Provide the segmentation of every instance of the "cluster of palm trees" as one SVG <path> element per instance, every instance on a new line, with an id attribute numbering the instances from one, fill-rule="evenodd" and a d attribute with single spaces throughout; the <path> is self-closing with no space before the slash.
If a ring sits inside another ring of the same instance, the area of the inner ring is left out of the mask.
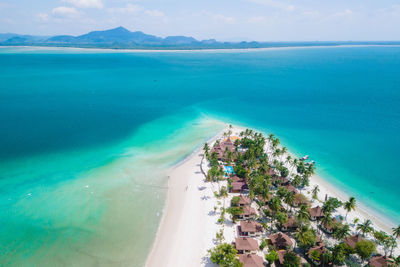
<path id="1" fill-rule="evenodd" d="M 262 134 L 249 129 L 239 134 L 242 138 L 235 141 L 236 148 L 235 152 L 229 151 L 231 155 L 226 154 L 228 162 L 235 160 L 234 172 L 238 176 L 246 180 L 249 187 L 249 195 L 251 199 L 259 199 L 268 200 L 267 209 L 264 201 L 259 201 L 261 220 L 265 228 L 271 232 L 278 228 L 287 222 L 290 216 L 294 217 L 298 226 L 293 236 L 304 253 L 316 244 L 318 237 L 319 229 L 314 229 L 310 223 L 309 205 L 303 203 L 297 208 L 294 203 L 295 198 L 301 195 L 301 190 L 309 185 L 309 179 L 315 171 L 315 165 L 288 155 L 285 147 L 280 146 L 280 140 L 271 133 L 266 139 Z M 313 255 L 308 257 L 321 260 L 321 262 L 339 264 L 354 251 L 350 251 L 341 241 L 351 235 L 351 228 L 347 221 L 347 215 L 356 209 L 356 198 L 351 197 L 344 203 L 335 198 L 330 197 L 323 202 L 322 209 L 324 215 L 317 222 L 320 229 L 332 225 L 332 236 L 340 242 L 327 250 L 323 255 Z M 371 234 L 375 237 L 375 242 L 380 245 L 391 254 L 397 245 L 396 238 L 400 237 L 400 226 L 393 229 L 393 237 L 383 232 L 375 232 L 369 219 L 356 225 L 357 231 L 364 236 Z M 210 149 L 206 143 L 204 149 L 206 156 L 210 163 L 211 167 L 209 172 L 210 180 L 218 180 L 222 176 L 215 153 L 209 154 Z M 290 184 L 300 190 L 300 195 L 290 192 L 273 178 L 276 173 L 289 180 Z M 332 214 L 342 205 L 346 212 L 345 223 L 334 220 Z M 318 200 L 319 188 L 317 184 L 310 192 L 313 199 Z M 243 152 L 239 152 L 238 147 L 240 147 Z M 232 133 L 228 132 L 226 137 Z"/>

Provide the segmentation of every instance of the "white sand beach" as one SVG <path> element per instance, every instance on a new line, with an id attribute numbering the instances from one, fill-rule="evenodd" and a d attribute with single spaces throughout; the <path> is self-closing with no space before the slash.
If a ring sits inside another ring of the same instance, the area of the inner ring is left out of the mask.
<path id="1" fill-rule="evenodd" d="M 201 172 L 200 167 L 200 163 L 202 159 L 202 152 L 198 150 L 177 166 L 173 168 L 169 174 L 169 190 L 164 214 L 151 253 L 149 254 L 146 266 L 152 267 L 161 266 L 203 266 L 207 264 L 205 258 L 207 249 L 213 246 L 213 239 L 217 230 L 216 218 L 210 213 L 216 203 L 211 184 L 204 181 L 204 176 Z"/>
<path id="2" fill-rule="evenodd" d="M 221 199 L 217 199 L 213 192 L 218 190 L 218 184 L 207 182 L 201 170 L 201 164 L 204 171 L 207 172 L 207 162 L 202 162 L 203 154 L 202 150 L 198 149 L 169 172 L 168 196 L 162 220 L 154 243 L 151 252 L 147 257 L 146 267 L 171 266 L 177 267 L 184 266 L 217 266 L 210 262 L 207 256 L 207 250 L 215 246 L 216 233 L 222 228 L 224 232 L 225 242 L 229 243 L 233 242 L 236 236 L 236 227 L 228 218 L 223 226 L 217 222 L 219 214 L 214 212 L 214 208 Z M 351 227 L 352 234 L 356 232 L 353 222 L 354 218 L 358 218 L 360 222 L 369 219 L 373 222 L 373 228 L 383 230 L 390 234 L 394 225 L 390 225 L 367 210 L 358 203 L 356 210 L 348 214 L 347 219 Z M 315 184 L 319 185 L 320 191 L 318 196 L 321 201 L 325 199 L 325 195 L 336 197 L 342 201 L 347 201 L 349 197 L 315 174 L 310 180 L 310 185 L 302 192 L 311 200 L 311 194 L 307 194 Z M 340 215 L 345 217 L 346 213 L 343 208 L 339 208 L 334 216 Z M 232 131 L 235 136 L 244 128 L 234 127 Z M 233 194 L 229 194 L 229 196 L 225 201 L 228 207 Z M 314 199 L 312 206 L 323 205 Z M 213 139 L 222 138 L 222 132 Z M 227 181 L 222 181 L 219 186 L 225 185 Z M 399 253 L 400 249 L 396 248 L 395 254 Z M 333 239 L 328 241 L 335 242 Z"/>

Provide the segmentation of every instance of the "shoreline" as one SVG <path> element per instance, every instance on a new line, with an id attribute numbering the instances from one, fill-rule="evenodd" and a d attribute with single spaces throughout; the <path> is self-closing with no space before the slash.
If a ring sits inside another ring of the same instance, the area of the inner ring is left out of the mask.
<path id="1" fill-rule="evenodd" d="M 189 257 L 185 257 L 178 263 L 174 257 L 178 255 L 189 254 L 185 252 L 186 246 L 179 246 L 179 241 L 184 242 L 186 235 L 178 233 L 177 224 L 184 224 L 184 218 L 189 216 L 184 216 L 185 201 L 188 197 L 198 195 L 192 193 L 203 191 L 198 188 L 207 186 L 204 175 L 201 171 L 201 162 L 203 158 L 202 144 L 190 154 L 172 166 L 167 173 L 168 177 L 168 190 L 161 218 L 156 235 L 145 263 L 145 267 L 168 266 L 193 266 L 193 259 Z M 201 198 L 192 199 L 191 203 L 197 205 L 198 208 L 206 208 L 201 205 Z M 198 262 L 202 262 L 202 252 L 198 252 L 199 249 L 203 251 L 205 247 L 199 247 L 194 255 L 199 255 Z M 205 142 L 214 142 L 220 136 L 223 130 Z M 192 237 L 188 240 L 191 247 L 194 243 Z M 187 175 L 195 179 L 180 179 Z M 186 234 L 190 235 L 190 231 L 186 225 Z M 197 239 L 201 241 L 202 235 L 197 235 Z M 172 246 L 174 253 L 172 253 L 166 249 L 171 249 Z M 211 231 L 214 236 L 213 228 Z M 169 243 L 171 240 L 176 242 Z M 209 197 L 212 198 L 211 194 Z M 203 230 L 206 231 L 205 227 Z"/>
<path id="2" fill-rule="evenodd" d="M 332 48 L 348 48 L 371 47 L 400 47 L 400 44 L 338 44 L 336 45 L 321 45 L 299 46 L 277 46 L 254 48 L 221 48 L 207 49 L 209 48 L 201 49 L 129 49 L 107 48 L 95 48 L 73 47 L 42 46 L 0 46 L 0 48 L 33 48 L 38 50 L 46 50 L 59 51 L 66 50 L 92 52 L 117 53 L 179 53 L 202 52 L 220 53 L 247 52 L 255 52 L 277 50 L 303 49 Z"/>
<path id="3" fill-rule="evenodd" d="M 173 166 L 168 173 L 169 176 L 167 197 L 155 239 L 146 260 L 145 266 L 150 267 L 162 265 L 163 266 L 205 266 L 215 266 L 205 260 L 207 250 L 212 248 L 218 226 L 215 220 L 208 220 L 210 216 L 207 212 L 207 207 L 210 209 L 210 205 L 206 207 L 204 202 L 201 198 L 201 193 L 200 186 L 204 186 L 210 192 L 209 196 L 214 204 L 218 201 L 213 194 L 213 183 L 205 183 L 205 179 L 200 167 L 202 158 L 202 147 L 200 146 L 189 155 Z M 391 232 L 391 226 L 387 221 L 383 220 L 370 209 L 366 208 L 362 203 L 357 203 L 356 210 L 349 213 L 347 219 L 353 232 L 355 226 L 352 222 L 355 217 L 359 218 L 360 222 L 369 218 L 376 229 L 386 231 L 389 235 Z M 310 179 L 310 185 L 306 188 L 304 194 L 315 185 L 319 185 L 320 191 L 318 195 L 318 199 L 323 199 L 326 195 L 335 197 L 342 201 L 348 201 L 348 195 L 318 175 L 313 175 Z M 221 132 L 206 142 L 211 143 L 222 137 Z M 344 217 L 345 213 L 343 206 L 336 211 L 336 216 L 341 215 Z M 243 131 L 243 127 L 234 126 L 234 132 Z M 400 249 L 396 248 L 394 253 L 399 253 Z M 183 179 L 189 175 L 189 179 Z M 314 206 L 318 205 L 314 201 Z"/>
<path id="4" fill-rule="evenodd" d="M 361 219 L 370 219 L 374 225 L 376 229 L 386 231 L 389 235 L 392 231 L 392 227 L 396 226 L 394 222 L 391 222 L 389 218 L 381 216 L 378 212 L 371 208 L 368 208 L 364 203 L 357 201 L 356 210 L 348 214 L 348 222 L 353 221 L 354 218 L 359 218 L 361 223 L 363 220 Z M 335 197 L 341 201 L 344 202 L 348 200 L 350 196 L 344 192 L 339 188 L 333 185 L 329 182 L 325 180 L 319 175 L 313 175 L 310 179 L 310 188 L 317 184 L 321 190 L 318 195 L 319 199 L 324 199 L 325 193 L 329 196 Z M 339 213 L 345 212 L 343 207 L 338 208 Z M 358 214 L 362 216 L 354 216 Z"/>

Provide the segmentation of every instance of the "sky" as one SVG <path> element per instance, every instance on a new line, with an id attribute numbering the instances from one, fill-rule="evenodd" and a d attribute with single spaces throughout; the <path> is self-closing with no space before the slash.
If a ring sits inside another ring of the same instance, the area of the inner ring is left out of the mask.
<path id="1" fill-rule="evenodd" d="M 174 35 L 192 36 L 200 40 L 213 38 L 222 41 L 347 41 L 390 40 L 400 40 L 400 0 L 196 0 L 36 0 L 0 0 L 0 33 L 14 33 L 38 35 L 59 35 L 63 34 L 78 35 L 95 30 L 102 30 L 122 26 L 132 31 L 142 31 L 146 33 L 164 37 Z"/>

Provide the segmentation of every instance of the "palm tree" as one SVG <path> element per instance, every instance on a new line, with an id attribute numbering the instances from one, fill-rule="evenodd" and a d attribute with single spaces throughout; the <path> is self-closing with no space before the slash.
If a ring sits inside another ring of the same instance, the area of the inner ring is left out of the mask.
<path id="1" fill-rule="evenodd" d="M 309 220 L 310 217 L 307 206 L 303 204 L 303 205 L 300 206 L 300 208 L 297 213 L 297 220 L 301 222 L 305 222 Z"/>
<path id="2" fill-rule="evenodd" d="M 301 182 L 301 177 L 299 175 L 295 175 L 291 182 L 293 186 L 297 187 L 296 188 L 300 187 L 302 180 Z"/>
<path id="3" fill-rule="evenodd" d="M 392 228 L 393 232 L 393 236 L 396 238 L 399 238 L 400 236 L 400 225 L 395 228 Z"/>
<path id="4" fill-rule="evenodd" d="M 397 243 L 395 237 L 389 237 L 389 238 L 386 243 L 387 246 L 390 247 L 390 256 L 394 255 L 393 254 L 393 251 L 396 246 L 397 248 Z M 400 256 L 399 257 L 400 259 Z"/>
<path id="5" fill-rule="evenodd" d="M 286 147 L 282 147 L 281 151 L 280 155 L 281 153 L 281 156 L 283 156 L 286 154 L 287 150 L 287 148 Z M 281 161 L 282 161 L 282 157 L 281 157 Z"/>
<path id="6" fill-rule="evenodd" d="M 372 225 L 371 227 L 372 223 L 370 219 L 365 220 L 363 223 L 357 225 L 356 229 L 361 232 L 364 237 L 366 233 L 368 233 L 373 232 L 373 228 Z"/>
<path id="7" fill-rule="evenodd" d="M 292 158 L 289 154 L 286 158 L 286 161 L 285 162 L 289 164 L 291 163 Z"/>
<path id="8" fill-rule="evenodd" d="M 290 205 L 290 212 L 292 211 L 292 207 L 294 199 L 294 194 L 289 192 L 284 196 L 284 201 L 289 207 Z"/>
<path id="9" fill-rule="evenodd" d="M 346 237 L 350 235 L 350 226 L 347 224 L 344 225 L 336 228 L 333 234 L 334 237 L 339 240 L 343 240 Z"/>
<path id="10" fill-rule="evenodd" d="M 296 167 L 297 167 L 298 159 L 296 158 L 294 158 L 291 165 L 292 165 L 290 169 L 290 171 L 289 175 L 291 175 L 291 174 Z"/>
<path id="11" fill-rule="evenodd" d="M 208 155 L 209 151 L 209 147 L 208 143 L 205 143 L 203 147 L 203 149 L 205 153 L 206 157 Z"/>
<path id="12" fill-rule="evenodd" d="M 321 226 L 320 224 L 321 228 L 323 226 L 325 226 L 325 228 L 331 224 L 332 224 L 333 220 L 333 219 L 330 213 L 324 213 L 324 215 L 321 220 L 320 223 L 321 221 Z"/>
<path id="13" fill-rule="evenodd" d="M 280 144 L 280 142 L 279 138 L 276 138 L 272 140 L 272 147 L 275 148 Z"/>
<path id="14" fill-rule="evenodd" d="M 355 210 L 356 204 L 356 199 L 354 197 L 350 197 L 348 201 L 344 203 L 344 209 L 347 211 L 346 214 L 345 218 L 347 222 L 347 216 L 350 211 Z"/>
<path id="15" fill-rule="evenodd" d="M 269 141 L 269 146 L 272 150 L 272 145 L 274 138 L 274 134 L 269 134 L 268 138 L 267 138 Z"/>
<path id="16" fill-rule="evenodd" d="M 314 230 L 309 228 L 308 226 L 303 226 L 299 228 L 297 233 L 295 235 L 296 239 L 300 242 L 301 246 L 308 248 L 314 245 L 316 240 L 316 235 Z"/>
<path id="17" fill-rule="evenodd" d="M 312 198 L 314 199 L 318 199 L 318 194 L 320 190 L 318 185 L 315 185 L 313 189 L 312 190 Z"/>

